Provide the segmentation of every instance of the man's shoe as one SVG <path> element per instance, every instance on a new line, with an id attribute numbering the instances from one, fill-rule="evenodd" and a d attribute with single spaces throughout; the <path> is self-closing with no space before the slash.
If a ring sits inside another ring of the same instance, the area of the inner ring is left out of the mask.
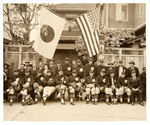
<path id="1" fill-rule="evenodd" d="M 89 101 L 86 101 L 86 104 L 89 104 Z"/>
<path id="2" fill-rule="evenodd" d="M 138 103 L 142 106 L 144 106 L 144 103 L 142 102 Z"/>
<path id="3" fill-rule="evenodd" d="M 131 105 L 134 106 L 134 102 L 132 102 Z"/>
<path id="4" fill-rule="evenodd" d="M 108 102 L 105 103 L 108 105 L 110 105 L 110 103 Z"/>
<path id="5" fill-rule="evenodd" d="M 43 105 L 46 105 L 46 101 L 43 100 Z"/>
<path id="6" fill-rule="evenodd" d="M 97 105 L 97 101 L 95 101 L 95 105 Z"/>
<path id="7" fill-rule="evenodd" d="M 11 101 L 9 104 L 9 106 L 12 106 L 13 105 Z"/>
<path id="8" fill-rule="evenodd" d="M 70 102 L 71 105 L 75 105 L 75 103 L 74 102 Z"/>
<path id="9" fill-rule="evenodd" d="M 62 103 L 61 101 L 62 106 L 63 105 L 65 105 L 65 102 Z"/>

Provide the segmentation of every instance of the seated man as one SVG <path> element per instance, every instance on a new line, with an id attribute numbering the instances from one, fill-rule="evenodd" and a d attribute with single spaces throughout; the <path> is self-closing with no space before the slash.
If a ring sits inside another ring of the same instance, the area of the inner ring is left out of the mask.
<path id="1" fill-rule="evenodd" d="M 142 84 L 140 78 L 136 75 L 136 71 L 134 69 L 131 73 L 131 77 L 129 79 L 129 87 L 131 90 L 131 99 L 132 105 L 134 105 L 135 97 L 136 95 L 136 98 L 139 97 L 139 101 L 140 105 L 144 106 L 142 95 Z"/>
<path id="2" fill-rule="evenodd" d="M 130 103 L 131 91 L 128 85 L 128 79 L 126 77 L 126 72 L 125 71 L 121 73 L 123 74 L 119 77 L 119 78 L 117 82 L 117 85 L 118 89 L 116 89 L 116 93 L 117 99 L 120 99 L 121 104 L 123 101 L 123 97 L 122 97 L 124 93 L 126 93 L 128 97 L 127 98 L 127 102 Z"/>
<path id="3" fill-rule="evenodd" d="M 116 102 L 117 101 L 115 95 L 116 97 L 116 89 L 117 85 L 116 87 L 117 82 L 117 78 L 115 78 L 115 71 L 112 69 L 110 72 L 110 76 L 109 76 L 105 91 L 106 95 L 106 102 L 109 106 L 109 96 L 111 98 L 111 102 L 115 104 Z"/>
<path id="4" fill-rule="evenodd" d="M 80 91 L 81 85 L 81 83 L 79 77 L 78 78 L 76 70 L 73 70 L 72 73 L 71 77 L 70 75 L 68 79 L 69 88 L 70 100 L 70 104 L 74 105 L 74 101 L 73 103 L 75 96 L 75 91 Z"/>
<path id="5" fill-rule="evenodd" d="M 65 97 L 64 97 L 67 86 L 67 77 L 63 74 L 63 70 L 61 69 L 60 68 L 58 75 L 56 77 L 56 90 L 58 90 L 59 94 L 58 92 L 57 98 L 60 98 L 61 104 L 65 105 Z"/>
<path id="6" fill-rule="evenodd" d="M 45 80 L 43 74 L 42 75 L 42 70 L 38 70 L 37 73 L 37 75 L 34 79 L 34 85 L 33 83 L 34 92 L 35 102 L 39 102 L 38 101 L 41 97 L 41 93 L 42 93 Z M 37 87 L 39 89 L 37 92 Z"/>
<path id="7" fill-rule="evenodd" d="M 96 81 L 96 85 L 95 96 L 95 102 L 97 102 L 98 98 L 98 94 L 101 93 L 105 93 L 106 83 L 107 85 L 108 79 L 109 78 L 107 78 L 105 69 L 101 69 L 100 74 L 100 76 L 99 74 Z"/>
<path id="8" fill-rule="evenodd" d="M 94 72 L 92 71 L 90 71 L 89 76 L 87 76 L 85 80 L 86 94 L 86 104 L 89 104 L 90 98 L 90 94 L 92 96 L 92 100 L 93 104 L 96 104 L 95 101 L 94 97 L 95 99 L 95 89 L 96 79 L 94 75 Z"/>
<path id="9" fill-rule="evenodd" d="M 43 92 L 43 104 L 46 105 L 46 101 L 48 97 L 50 97 L 52 93 L 54 93 L 56 89 L 55 84 L 55 79 L 53 75 L 52 77 L 52 72 L 51 71 L 47 71 L 47 73 L 45 77 L 45 82 Z"/>

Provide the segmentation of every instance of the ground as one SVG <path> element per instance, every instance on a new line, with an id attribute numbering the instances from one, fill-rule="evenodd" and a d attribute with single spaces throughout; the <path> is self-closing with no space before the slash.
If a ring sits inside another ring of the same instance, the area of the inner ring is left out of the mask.
<path id="1" fill-rule="evenodd" d="M 12 104 L 14 105 L 10 107 L 8 103 L 4 103 L 4 120 L 11 121 L 115 121 L 119 120 L 123 121 L 127 120 L 129 121 L 134 120 L 132 121 L 139 120 L 146 120 L 146 106 L 140 106 L 139 104 L 135 104 L 134 106 L 128 104 L 108 105 L 104 103 L 98 103 L 98 105 L 86 104 L 84 103 L 86 102 L 79 102 L 74 106 L 70 105 L 68 101 L 66 104 L 67 105 L 62 105 L 58 102 L 48 102 L 45 107 L 42 103 L 40 103 L 28 106 L 23 106 L 19 103 Z"/>

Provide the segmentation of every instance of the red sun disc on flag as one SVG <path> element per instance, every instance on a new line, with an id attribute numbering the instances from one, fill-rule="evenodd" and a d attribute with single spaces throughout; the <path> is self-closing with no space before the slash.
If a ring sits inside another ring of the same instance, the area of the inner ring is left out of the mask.
<path id="1" fill-rule="evenodd" d="M 55 34 L 53 28 L 51 26 L 47 25 L 43 25 L 41 28 L 40 33 L 40 35 L 43 41 L 47 43 L 47 42 L 51 42 L 54 38 Z"/>

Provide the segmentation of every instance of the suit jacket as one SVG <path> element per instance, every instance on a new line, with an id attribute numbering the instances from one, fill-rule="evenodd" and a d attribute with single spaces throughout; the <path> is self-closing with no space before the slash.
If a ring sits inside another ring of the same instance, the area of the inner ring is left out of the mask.
<path id="1" fill-rule="evenodd" d="M 108 81 L 106 85 L 107 87 L 111 87 L 113 84 L 110 76 L 108 79 Z M 114 86 L 117 87 L 117 78 L 116 77 L 112 78 L 114 79 Z"/>
<path id="2" fill-rule="evenodd" d="M 116 76 L 119 77 L 119 70 L 120 66 L 117 66 L 116 69 Z M 125 75 L 127 76 L 127 75 L 127 69 L 124 65 L 123 67 L 123 71 L 125 71 L 126 73 Z"/>
<path id="3" fill-rule="evenodd" d="M 141 89 L 142 88 L 142 84 L 140 78 L 138 77 L 135 78 L 137 79 L 133 79 L 131 76 L 129 79 L 129 84 L 128 85 L 130 89 L 134 88 L 135 89 L 140 88 Z"/>
<path id="4" fill-rule="evenodd" d="M 132 69 L 129 67 L 127 70 L 127 77 L 131 77 L 131 73 L 134 69 L 136 73 L 136 76 L 139 76 L 139 71 L 137 67 L 135 67 Z"/>

